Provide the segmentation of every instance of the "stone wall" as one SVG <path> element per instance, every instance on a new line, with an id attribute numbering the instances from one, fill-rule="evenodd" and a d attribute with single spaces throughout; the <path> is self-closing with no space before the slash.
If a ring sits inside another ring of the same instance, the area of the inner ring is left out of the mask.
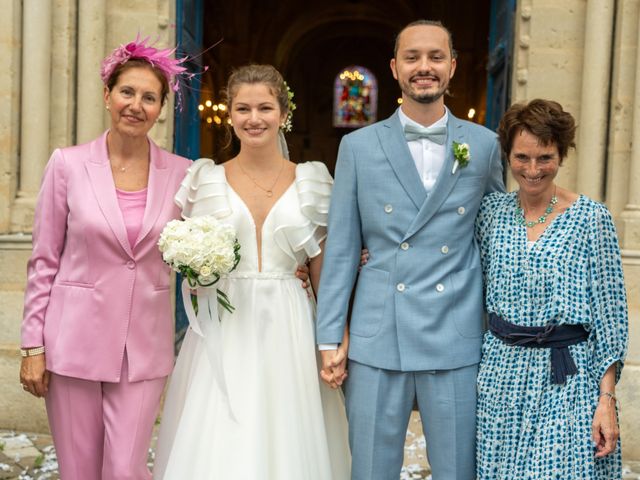
<path id="1" fill-rule="evenodd" d="M 18 384 L 19 352 L 19 332 L 26 263 L 31 247 L 29 235 L 41 172 L 51 151 L 56 147 L 87 141 L 98 135 L 107 126 L 98 71 L 101 59 L 113 48 L 132 39 L 138 32 L 160 38 L 160 44 L 174 44 L 174 0 L 4 0 L 0 26 L 0 123 L 0 383 L 0 427 L 41 431 L 47 428 L 42 402 L 22 393 Z M 556 99 L 575 115 L 579 123 L 578 148 L 560 169 L 559 184 L 606 202 L 615 217 L 620 236 L 629 300 L 631 340 L 628 358 L 619 390 L 622 402 L 622 428 L 625 458 L 640 461 L 640 432 L 632 427 L 640 424 L 640 58 L 637 39 L 640 31 L 640 0 L 519 0 L 516 11 L 513 80 L 513 101 L 524 101 L 539 97 Z M 173 111 L 171 103 L 166 106 L 151 136 L 163 147 L 172 149 Z"/>
<path id="2" fill-rule="evenodd" d="M 4 67 L 0 72 L 0 383 L 0 427 L 34 431 L 47 431 L 47 424 L 43 402 L 22 392 L 18 380 L 20 360 L 19 351 L 20 323 L 27 262 L 31 247 L 30 233 L 36 197 L 43 169 L 53 149 L 90 140 L 101 134 L 108 125 L 103 100 L 103 87 L 99 75 L 100 61 L 114 48 L 135 38 L 138 32 L 157 41 L 160 46 L 173 46 L 175 42 L 175 3 L 171 0 L 22 0 L 5 0 L 0 18 L 0 62 Z M 154 141 L 170 151 L 173 146 L 173 104 L 171 100 L 164 108 L 158 122 L 150 133 Z"/>
<path id="3" fill-rule="evenodd" d="M 560 185 L 605 202 L 615 217 L 621 244 L 629 305 L 630 343 L 625 369 L 618 390 L 622 406 L 621 427 L 626 460 L 640 460 L 640 387 L 640 59 L 639 52 L 640 1 L 635 0 L 520 0 L 517 6 L 514 44 L 513 101 L 527 101 L 537 97 L 557 100 L 575 116 L 578 122 L 577 149 L 565 162 L 557 179 Z M 510 178 L 509 186 L 515 189 L 515 182 Z"/>

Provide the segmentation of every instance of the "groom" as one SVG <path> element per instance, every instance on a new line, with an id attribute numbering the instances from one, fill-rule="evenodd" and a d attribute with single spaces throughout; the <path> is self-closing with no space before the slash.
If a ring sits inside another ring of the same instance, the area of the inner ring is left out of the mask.
<path id="1" fill-rule="evenodd" d="M 349 376 L 345 388 L 353 463 L 352 480 L 397 480 L 403 461 L 403 447 L 410 413 L 416 399 L 420 411 L 434 480 L 475 479 L 475 433 L 476 379 L 482 336 L 483 288 L 478 249 L 474 239 L 474 220 L 484 193 L 504 189 L 499 149 L 495 134 L 483 127 L 455 118 L 445 106 L 443 97 L 457 66 L 450 33 L 440 22 L 421 20 L 410 24 L 397 35 L 391 70 L 402 91 L 403 105 L 389 118 L 345 136 L 340 145 L 329 219 L 329 230 L 319 291 L 317 333 L 323 361 L 322 378 L 340 384 L 343 365 L 335 348 L 342 341 L 351 292 L 355 284 L 355 299 L 350 323 Z M 357 277 L 362 246 L 369 248 L 370 258 Z M 454 154 L 454 145 L 468 144 L 468 156 L 463 146 Z"/>

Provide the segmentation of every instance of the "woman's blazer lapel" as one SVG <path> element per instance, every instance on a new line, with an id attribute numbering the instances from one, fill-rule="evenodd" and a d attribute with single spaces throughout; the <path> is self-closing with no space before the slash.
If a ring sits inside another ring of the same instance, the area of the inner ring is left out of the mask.
<path id="1" fill-rule="evenodd" d="M 168 162 L 167 155 L 153 142 L 149 139 L 150 149 L 150 164 L 146 205 L 141 229 L 133 249 L 148 235 L 159 216 L 167 199 L 172 199 L 176 192 L 171 191 L 167 191 L 170 170 Z"/>
<path id="2" fill-rule="evenodd" d="M 107 131 L 102 136 L 90 143 L 89 156 L 85 164 L 90 183 L 97 202 L 101 211 L 118 242 L 129 257 L 133 258 L 133 252 L 128 240 L 126 229 L 120 208 L 117 199 L 116 192 L 110 165 L 109 160 L 106 141 Z"/>

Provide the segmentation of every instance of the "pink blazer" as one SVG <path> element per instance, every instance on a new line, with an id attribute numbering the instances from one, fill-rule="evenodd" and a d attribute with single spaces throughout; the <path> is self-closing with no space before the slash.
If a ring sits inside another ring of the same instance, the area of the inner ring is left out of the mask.
<path id="1" fill-rule="evenodd" d="M 169 375 L 174 362 L 172 309 L 169 289 L 170 271 L 163 261 L 156 245 L 160 232 L 168 221 L 181 216 L 172 199 L 191 161 L 162 150 L 150 140 L 150 165 L 147 202 L 140 233 L 135 245 L 131 248 L 118 202 L 108 157 L 105 134 L 93 141 L 83 145 L 55 150 L 46 167 L 37 203 L 33 232 L 33 252 L 28 264 L 28 278 L 22 327 L 22 343 L 24 347 L 45 345 L 47 369 L 57 374 L 95 381 L 119 382 L 125 346 L 128 356 L 130 382 Z"/>

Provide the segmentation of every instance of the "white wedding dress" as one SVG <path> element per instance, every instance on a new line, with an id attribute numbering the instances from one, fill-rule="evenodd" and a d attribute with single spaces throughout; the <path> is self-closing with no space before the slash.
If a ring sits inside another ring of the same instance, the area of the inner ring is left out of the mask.
<path id="1" fill-rule="evenodd" d="M 341 391 L 328 388 L 320 381 L 314 334 L 315 303 L 294 275 L 297 265 L 320 253 L 319 243 L 326 237 L 326 223 L 332 180 L 324 164 L 312 162 L 296 165 L 296 180 L 277 201 L 265 220 L 262 231 L 262 272 L 259 268 L 255 225 L 247 207 L 226 181 L 224 168 L 207 159 L 200 159 L 191 166 L 176 198 L 186 216 L 212 215 L 236 228 L 242 258 L 236 270 L 215 286 L 225 292 L 236 309 L 232 315 L 220 308 L 223 376 L 225 388 L 221 389 L 211 365 L 203 339 L 190 328 L 186 335 L 170 383 L 163 411 L 153 478 L 171 480 L 345 480 L 350 479 L 350 458 L 344 401 Z"/>

